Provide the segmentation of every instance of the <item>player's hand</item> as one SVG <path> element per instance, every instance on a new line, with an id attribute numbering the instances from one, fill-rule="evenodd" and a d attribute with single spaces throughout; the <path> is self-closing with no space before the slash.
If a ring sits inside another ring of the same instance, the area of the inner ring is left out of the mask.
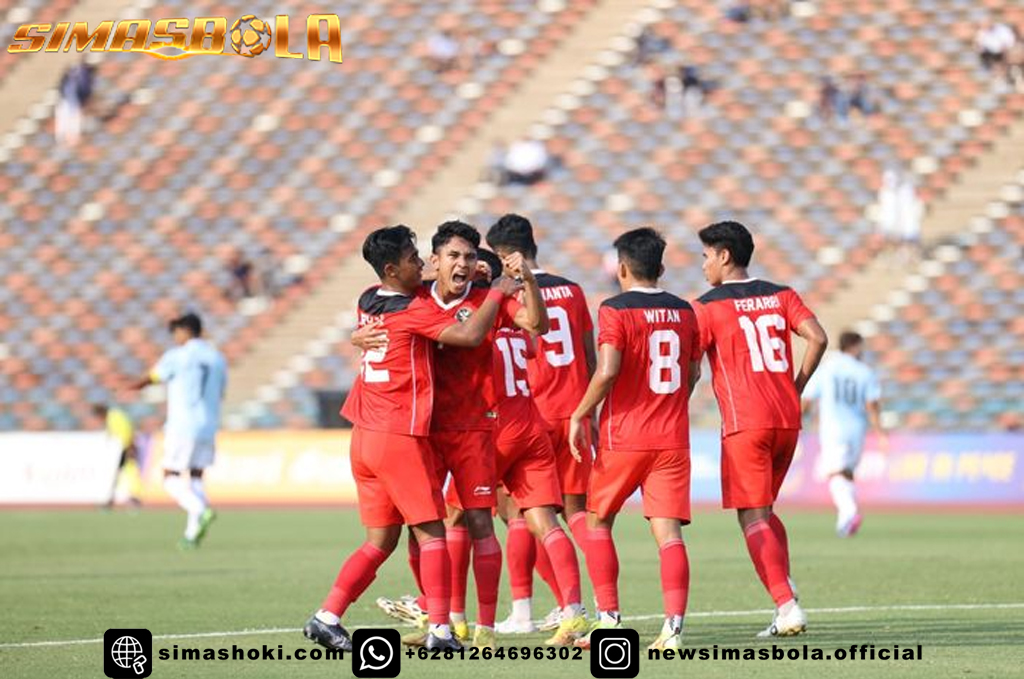
<path id="1" fill-rule="evenodd" d="M 570 418 L 569 429 L 569 437 L 570 451 L 574 459 L 578 462 L 582 462 L 582 454 L 585 452 L 590 455 L 589 428 L 589 422 L 574 418 Z"/>
<path id="2" fill-rule="evenodd" d="M 474 281 L 483 281 L 489 283 L 491 282 L 491 276 L 492 272 L 490 267 L 486 262 L 478 261 L 474 275 Z"/>
<path id="3" fill-rule="evenodd" d="M 518 293 L 522 289 L 522 285 L 520 282 L 506 276 L 501 276 L 493 282 L 492 287 L 501 290 L 506 297 L 512 296 Z"/>
<path id="4" fill-rule="evenodd" d="M 506 271 L 512 276 L 519 280 L 526 282 L 535 280 L 534 276 L 525 262 L 525 260 L 521 253 L 514 253 L 502 259 Z"/>
<path id="5" fill-rule="evenodd" d="M 386 349 L 388 345 L 388 335 L 387 330 L 383 328 L 383 319 L 377 319 L 362 326 L 352 333 L 350 337 L 350 343 L 363 351 L 371 351 L 375 350 Z"/>

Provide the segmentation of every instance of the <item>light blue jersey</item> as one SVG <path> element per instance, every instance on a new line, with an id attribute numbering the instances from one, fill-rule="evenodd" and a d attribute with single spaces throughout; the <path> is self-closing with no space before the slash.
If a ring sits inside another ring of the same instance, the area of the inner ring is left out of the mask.
<path id="1" fill-rule="evenodd" d="M 867 403 L 879 400 L 881 396 L 881 388 L 877 376 L 867 364 L 848 354 L 839 353 L 824 363 L 815 373 L 805 389 L 801 398 L 818 401 L 820 437 L 823 443 L 856 445 L 864 439 L 868 426 Z"/>
<path id="2" fill-rule="evenodd" d="M 226 361 L 221 353 L 208 342 L 202 339 L 194 338 L 183 344 L 167 351 L 152 370 L 151 377 L 156 381 L 167 384 L 167 418 L 165 429 L 168 436 L 187 440 L 212 441 L 219 427 L 221 402 L 226 388 L 227 370 Z"/>

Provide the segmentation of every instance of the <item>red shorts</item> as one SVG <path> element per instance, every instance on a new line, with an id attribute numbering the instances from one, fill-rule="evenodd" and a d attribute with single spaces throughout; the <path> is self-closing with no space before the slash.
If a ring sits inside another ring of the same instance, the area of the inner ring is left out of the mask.
<path id="1" fill-rule="evenodd" d="M 691 519 L 690 496 L 690 452 L 688 447 L 654 451 L 611 451 L 599 450 L 593 468 L 587 495 L 587 510 L 596 514 L 602 519 L 618 513 L 626 501 L 639 487 L 642 491 L 644 516 L 648 518 L 677 518 L 687 525 Z"/>
<path id="2" fill-rule="evenodd" d="M 492 430 L 472 431 L 443 430 L 431 433 L 429 440 L 434 452 L 434 462 L 437 486 L 442 488 L 447 472 L 453 474 L 450 486 L 462 501 L 462 507 L 466 509 L 489 509 L 496 506 L 495 490 L 496 482 L 494 437 Z"/>
<path id="3" fill-rule="evenodd" d="M 590 455 L 583 451 L 582 461 L 577 462 L 571 452 L 569 442 L 569 418 L 549 422 L 549 428 L 547 432 L 555 453 L 555 461 L 562 493 L 566 495 L 585 495 L 588 491 L 588 485 L 593 465 L 593 461 Z"/>
<path id="4" fill-rule="evenodd" d="M 365 527 L 384 527 L 394 525 L 416 525 L 445 518 L 445 512 L 434 466 L 433 454 L 427 438 L 366 430 L 357 426 L 352 431 L 350 450 L 350 463 L 356 486 L 361 520 Z"/>
<path id="5" fill-rule="evenodd" d="M 757 429 L 737 432 L 722 439 L 721 470 L 723 507 L 740 509 L 766 507 L 774 503 L 794 455 L 798 440 L 799 429 Z"/>
<path id="6" fill-rule="evenodd" d="M 503 486 L 521 510 L 544 506 L 562 507 L 562 497 L 552 448 L 546 432 L 539 426 L 531 426 L 525 433 L 521 430 L 513 432 L 518 436 L 511 437 L 499 436 L 496 442 L 496 458 L 497 482 Z M 460 509 L 465 509 L 454 483 L 450 483 L 445 494 L 445 503 Z"/>

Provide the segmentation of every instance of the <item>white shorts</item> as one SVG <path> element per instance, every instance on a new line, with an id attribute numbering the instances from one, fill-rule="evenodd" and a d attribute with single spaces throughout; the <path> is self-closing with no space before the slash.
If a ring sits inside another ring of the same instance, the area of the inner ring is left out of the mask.
<path id="1" fill-rule="evenodd" d="M 172 435 L 166 435 L 164 441 L 163 469 L 170 471 L 182 472 L 192 469 L 204 469 L 213 464 L 215 453 L 215 440 L 198 440 L 191 437 L 184 437 Z"/>
<path id="2" fill-rule="evenodd" d="M 844 440 L 839 439 L 831 440 L 821 440 L 821 446 L 817 472 L 817 477 L 824 477 L 846 471 L 854 471 L 862 456 L 864 445 L 864 436 L 852 436 Z"/>

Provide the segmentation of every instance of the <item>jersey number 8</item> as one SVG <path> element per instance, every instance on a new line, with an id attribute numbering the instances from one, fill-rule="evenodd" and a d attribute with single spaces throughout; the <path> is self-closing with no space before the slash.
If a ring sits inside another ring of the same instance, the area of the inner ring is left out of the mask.
<path id="1" fill-rule="evenodd" d="M 656 330 L 649 336 L 649 355 L 650 359 L 649 376 L 649 386 L 652 392 L 659 394 L 672 394 L 678 391 L 682 385 L 680 360 L 680 338 L 675 330 Z M 668 379 L 665 379 L 666 370 Z M 667 352 L 663 348 L 667 346 Z"/>

